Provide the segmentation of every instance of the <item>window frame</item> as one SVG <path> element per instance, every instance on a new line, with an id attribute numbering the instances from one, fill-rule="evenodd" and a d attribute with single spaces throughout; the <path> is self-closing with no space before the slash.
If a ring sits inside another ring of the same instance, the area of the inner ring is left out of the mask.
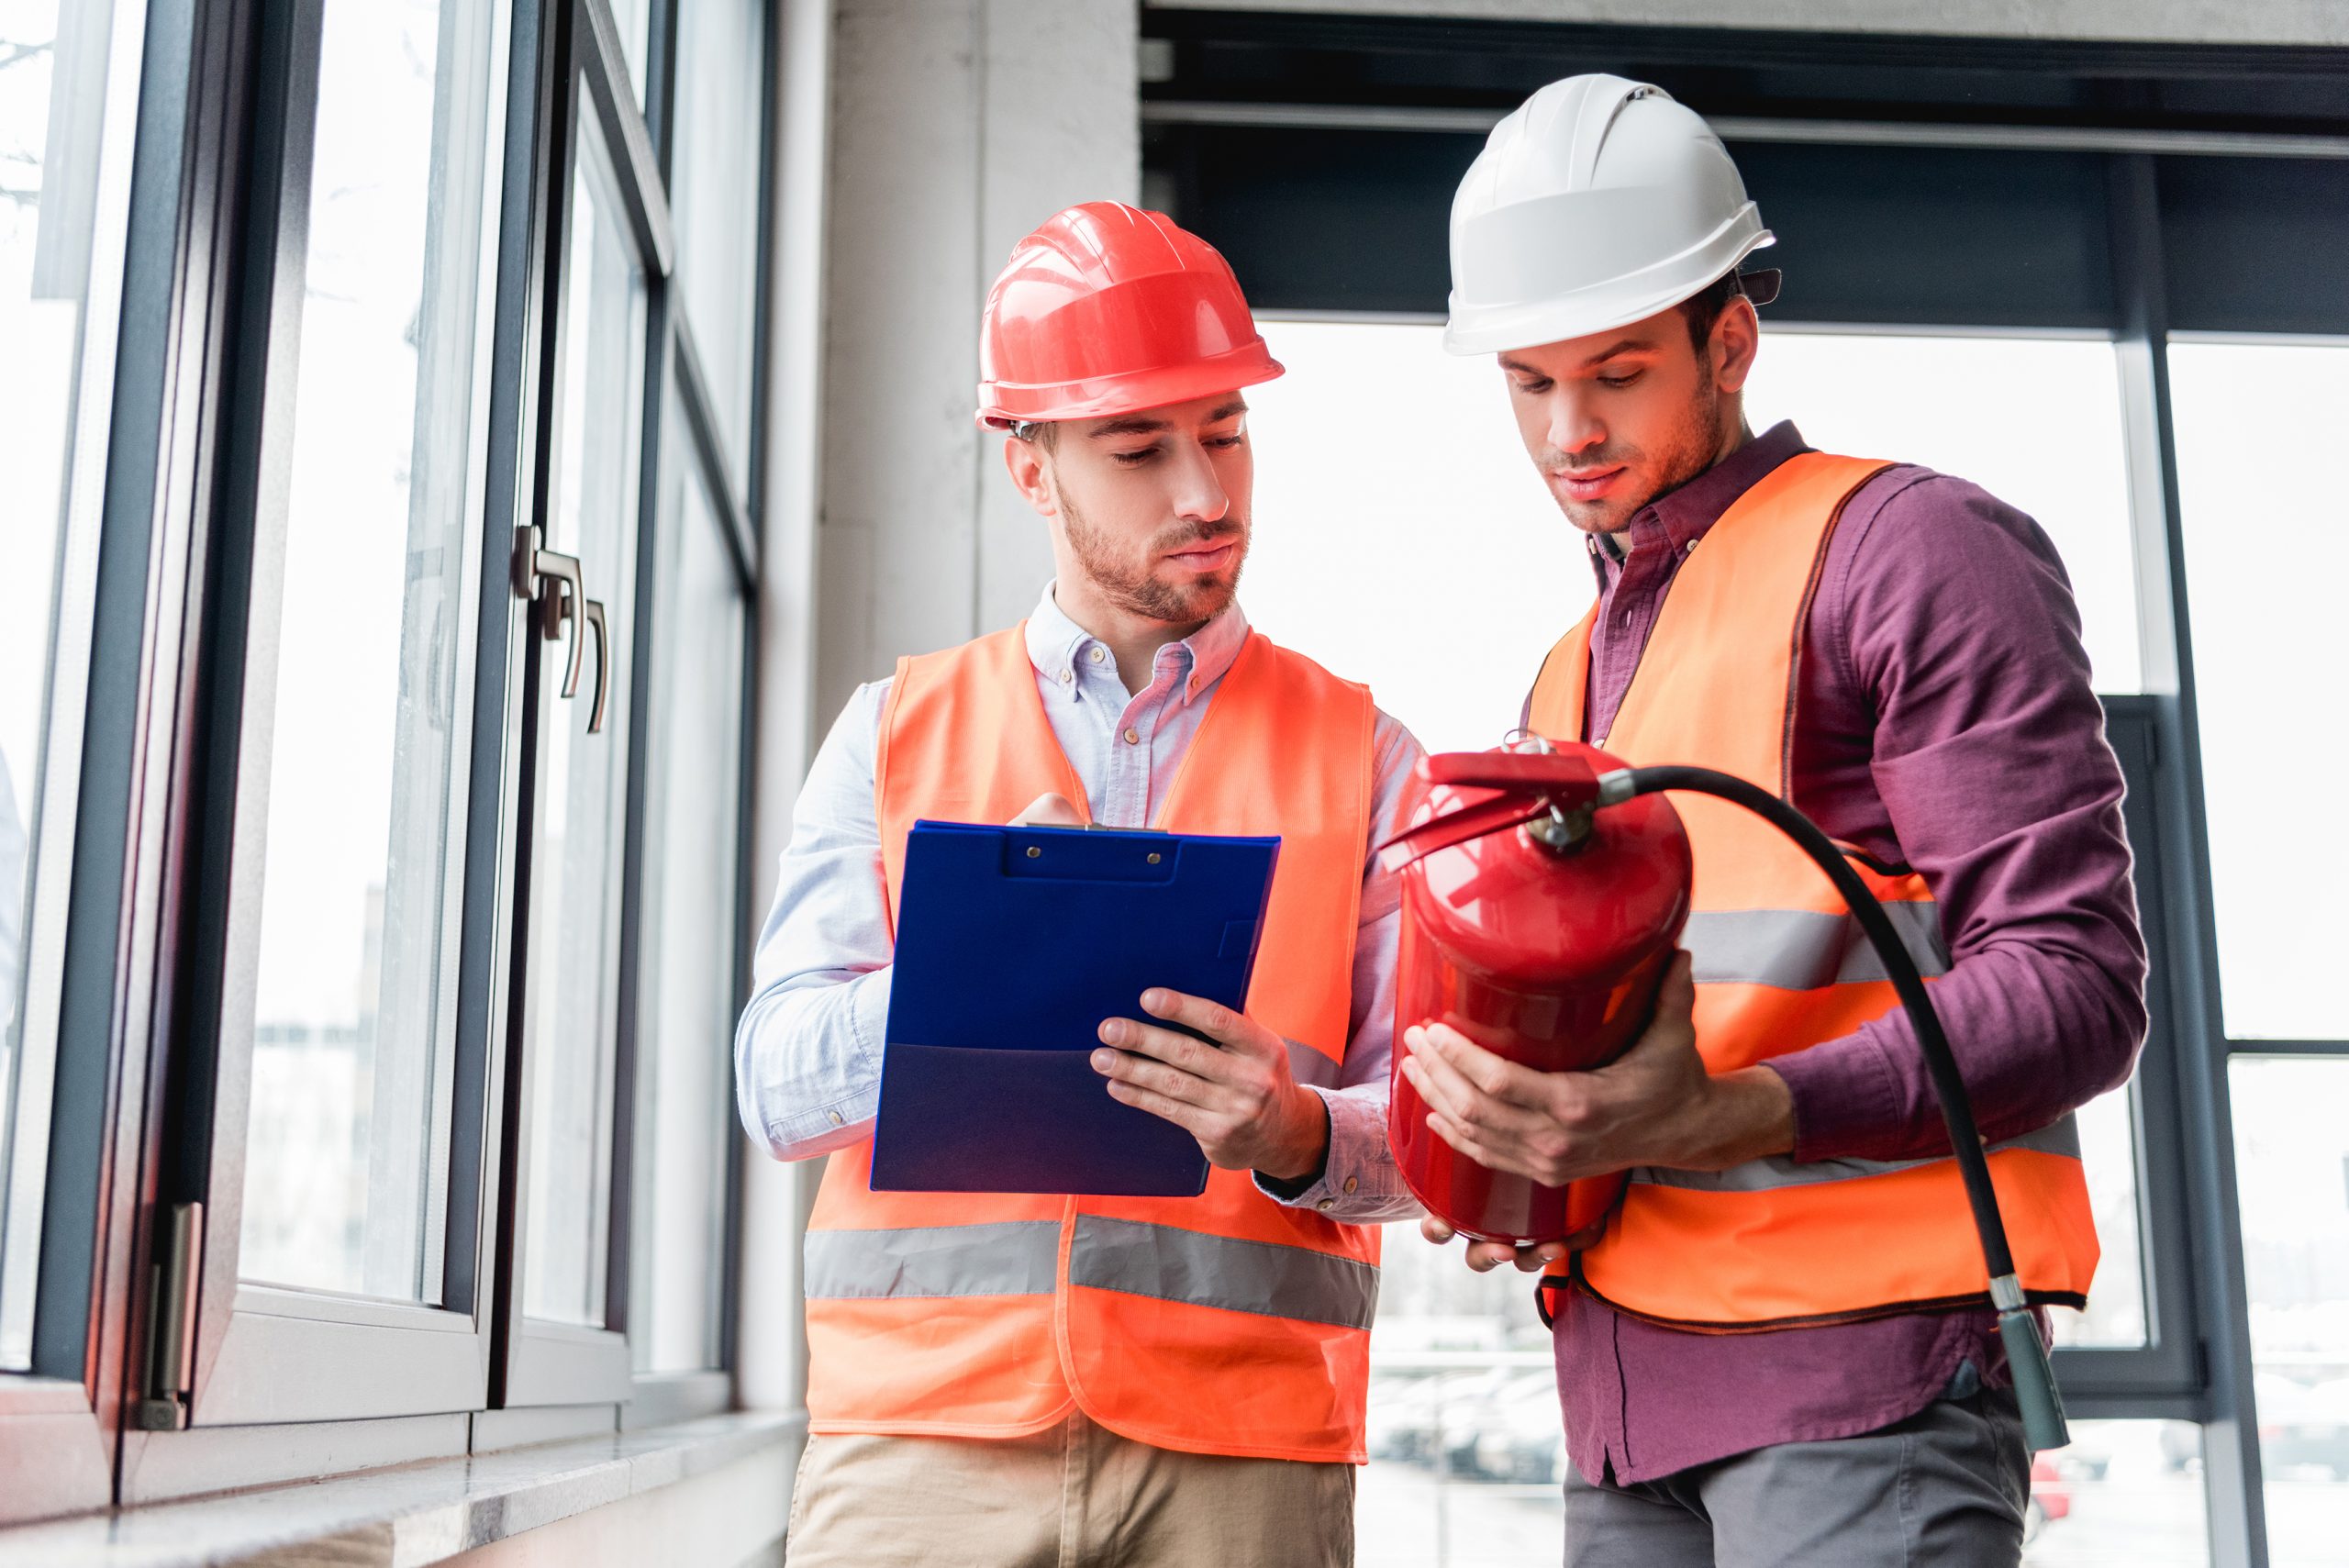
<path id="1" fill-rule="evenodd" d="M 132 1362 L 134 1217 L 142 1211 L 140 1114 L 154 1086 L 141 1041 L 155 1014 L 153 906 L 164 887 L 169 834 L 161 802 L 179 662 L 157 656 L 182 636 L 185 550 L 199 530 L 201 481 L 208 468 L 191 417 L 215 406 L 205 372 L 225 292 L 201 261 L 221 242 L 221 198 L 237 186 L 233 136 L 223 129 L 238 91 L 228 75 L 197 69 L 236 47 L 232 28 L 179 0 L 123 0 L 111 48 L 139 54 L 125 148 L 116 126 L 106 132 L 106 185 L 128 184 L 93 248 L 94 276 L 111 272 L 120 285 L 83 329 L 107 341 L 101 377 L 83 365 L 83 406 L 101 396 L 110 405 L 84 679 L 69 702 L 82 711 L 47 1142 L 49 1154 L 29 1372 L 0 1373 L 0 1469 L 28 1483 L 0 1495 L 0 1525 L 106 1505 L 114 1496 L 121 1382 Z"/>

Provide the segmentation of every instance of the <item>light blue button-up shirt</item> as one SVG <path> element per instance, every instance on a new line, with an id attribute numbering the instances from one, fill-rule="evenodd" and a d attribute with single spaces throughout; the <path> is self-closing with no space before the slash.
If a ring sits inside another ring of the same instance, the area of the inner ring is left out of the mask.
<path id="1" fill-rule="evenodd" d="M 807 1159 L 868 1138 L 877 1107 L 894 943 L 888 925 L 874 791 L 875 745 L 890 682 L 860 686 L 818 752 L 797 800 L 776 895 L 757 946 L 753 995 L 739 1025 L 734 1052 L 739 1109 L 747 1130 L 781 1160 Z M 1218 684 L 1243 647 L 1250 628 L 1236 602 L 1188 639 L 1158 649 L 1149 686 L 1136 695 L 1125 690 L 1112 652 L 1060 610 L 1049 584 L 1027 625 L 1027 646 L 1052 728 L 1086 793 L 1093 821 L 1110 827 L 1148 827 L 1163 804 Z M 1418 1212 L 1397 1173 L 1386 1135 L 1398 912 L 1398 887 L 1371 852 L 1393 816 L 1421 748 L 1404 728 L 1381 711 L 1375 728 L 1375 786 L 1353 976 L 1350 1042 L 1333 1083 L 1308 1084 L 1329 1106 L 1330 1147 L 1321 1177 L 1301 1189 L 1258 1183 L 1272 1196 L 1346 1220 L 1370 1222 Z"/>

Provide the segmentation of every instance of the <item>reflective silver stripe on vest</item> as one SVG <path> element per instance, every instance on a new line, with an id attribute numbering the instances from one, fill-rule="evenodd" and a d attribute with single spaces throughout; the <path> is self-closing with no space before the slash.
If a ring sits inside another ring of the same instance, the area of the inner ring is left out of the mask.
<path id="1" fill-rule="evenodd" d="M 1816 910 L 1698 911 L 1689 916 L 1681 943 L 1691 952 L 1694 980 L 1698 984 L 1751 984 L 1794 990 L 1816 989 L 1837 984 L 1879 981 L 1888 978 L 1880 959 L 1855 919 Z M 1883 906 L 1903 944 L 1925 977 L 1947 973 L 1951 962 L 1939 932 L 1937 906 L 1930 902 L 1895 902 Z"/>
<path id="2" fill-rule="evenodd" d="M 1688 1172 L 1646 1166 L 1631 1171 L 1632 1183 L 1705 1192 L 1754 1192 L 1884 1174 L 1946 1162 L 1946 1157 L 1903 1161 L 1842 1159 L 1800 1162 L 1782 1155 L 1744 1162 L 1720 1172 Z M 2076 1118 L 2068 1115 L 2046 1128 L 1989 1146 L 1992 1152 L 2020 1148 L 2080 1159 L 2081 1149 Z"/>
<path id="3" fill-rule="evenodd" d="M 1379 1270 L 1374 1265 L 1309 1249 L 1226 1238 L 1163 1226 L 1091 1216 L 1079 1216 L 1071 1251 L 1070 1284 L 1172 1301 L 1367 1330 L 1375 1311 Z"/>
<path id="4" fill-rule="evenodd" d="M 1341 1064 L 1310 1047 L 1295 1040 L 1284 1040 L 1287 1047 L 1293 1078 L 1298 1084 L 1334 1089 L 1340 1082 Z"/>
<path id="5" fill-rule="evenodd" d="M 805 1296 L 811 1300 L 1050 1295 L 1055 1290 L 1061 1226 L 1057 1221 L 1039 1220 L 929 1228 L 862 1230 L 810 1229 L 805 1239 Z"/>

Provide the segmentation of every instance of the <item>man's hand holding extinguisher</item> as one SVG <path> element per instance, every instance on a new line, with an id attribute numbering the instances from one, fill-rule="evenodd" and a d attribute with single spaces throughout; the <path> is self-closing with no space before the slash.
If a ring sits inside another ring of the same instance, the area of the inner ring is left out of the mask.
<path id="1" fill-rule="evenodd" d="M 1586 1072 L 1544 1073 L 1527 1068 L 1481 1048 L 1451 1026 L 1431 1021 L 1405 1029 L 1400 1070 L 1429 1106 L 1428 1123 L 1446 1142 L 1476 1163 L 1559 1187 L 1578 1179 L 1643 1165 L 1715 1172 L 1757 1158 L 1792 1151 L 1795 1135 L 1792 1096 L 1780 1076 L 1765 1064 L 1709 1075 L 1698 1051 L 1692 1015 L 1695 995 L 1688 954 L 1681 951 L 1662 979 L 1653 1019 L 1632 1046 L 1610 1064 Z M 1512 1261 L 1522 1272 L 1535 1272 L 1597 1239 L 1604 1220 L 1564 1240 L 1520 1246 L 1471 1240 L 1465 1260 L 1478 1273 Z M 1423 1236 L 1438 1244 L 1453 1239 L 1453 1229 L 1431 1214 L 1420 1220 Z"/>

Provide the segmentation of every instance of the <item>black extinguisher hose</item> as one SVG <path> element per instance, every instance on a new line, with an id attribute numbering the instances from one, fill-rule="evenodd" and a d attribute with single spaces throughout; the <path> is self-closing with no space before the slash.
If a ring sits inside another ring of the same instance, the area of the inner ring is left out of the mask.
<path id="1" fill-rule="evenodd" d="M 2068 1441 L 2064 1413 L 2046 1351 L 2016 1272 L 1987 1156 L 1965 1085 L 1922 976 L 1877 899 L 1830 839 L 1789 803 L 1738 776 L 1713 770 L 1683 765 L 1624 769 L 1600 776 L 1599 807 L 1647 794 L 1675 790 L 1701 793 L 1725 799 L 1761 816 L 1794 840 L 1832 882 L 1878 954 L 1911 1024 L 1939 1102 L 1965 1190 L 1989 1277 L 1989 1286 L 2029 1443 L 2033 1451 L 2064 1447 Z"/>

